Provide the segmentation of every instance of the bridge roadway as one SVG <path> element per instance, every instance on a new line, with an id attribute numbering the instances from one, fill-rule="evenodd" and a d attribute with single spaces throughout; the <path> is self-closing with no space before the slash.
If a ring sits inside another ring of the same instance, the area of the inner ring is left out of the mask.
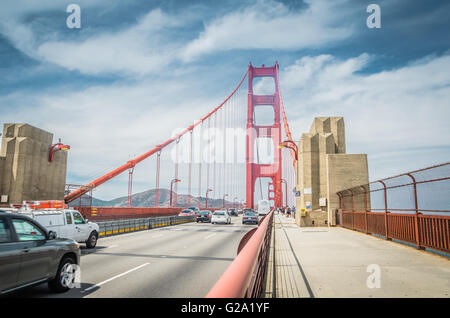
<path id="1" fill-rule="evenodd" d="M 96 248 L 92 250 L 86 249 L 82 244 L 81 269 L 81 288 L 71 290 L 62 294 L 52 294 L 48 289 L 46 284 L 19 291 L 10 296 L 17 297 L 88 297 L 150 297 L 154 298 L 163 297 L 204 297 L 234 259 L 240 239 L 255 225 L 242 225 L 241 216 L 232 218 L 232 224 L 188 223 L 162 228 L 119 235 L 100 239 Z"/>

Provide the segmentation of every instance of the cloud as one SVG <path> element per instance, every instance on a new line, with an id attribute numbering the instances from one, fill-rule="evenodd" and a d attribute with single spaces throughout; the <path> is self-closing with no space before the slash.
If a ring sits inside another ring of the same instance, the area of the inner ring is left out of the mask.
<path id="1" fill-rule="evenodd" d="M 17 6 L 8 6 L 0 23 L 0 32 L 4 35 L 20 50 L 36 60 L 55 64 L 71 71 L 75 70 L 88 75 L 118 74 L 128 76 L 139 76 L 157 73 L 173 63 L 187 63 L 205 54 L 236 49 L 268 49 L 291 50 L 322 47 L 346 39 L 354 33 L 354 28 L 349 23 L 339 24 L 349 12 L 346 0 L 332 2 L 322 0 L 316 1 L 306 1 L 307 7 L 298 12 L 281 3 L 271 0 L 259 0 L 242 8 L 234 8 L 222 17 L 207 22 L 203 31 L 196 27 L 201 19 L 207 19 L 204 7 L 196 15 L 196 5 L 188 5 L 182 13 L 167 13 L 158 8 L 150 11 L 137 20 L 135 24 L 109 30 L 82 24 L 82 28 L 77 37 L 72 34 L 68 37 L 64 25 L 54 30 L 50 21 L 40 23 L 37 19 L 24 20 L 30 15 L 50 10 L 61 10 L 61 14 L 65 17 L 64 6 L 45 1 L 42 6 L 28 6 L 21 12 Z M 92 7 L 105 8 L 109 2 L 99 1 L 80 3 L 83 13 L 86 6 L 95 17 Z M 185 28 L 192 28 L 192 32 L 187 36 Z"/>
<path id="2" fill-rule="evenodd" d="M 339 59 L 331 55 L 306 56 L 298 60 L 292 65 L 285 67 L 280 73 L 280 84 L 289 121 L 296 140 L 300 139 L 300 133 L 308 131 L 314 117 L 319 116 L 344 116 L 346 124 L 346 133 L 347 149 L 349 153 L 369 153 L 369 168 L 373 157 L 375 166 L 377 160 L 386 160 L 386 156 L 394 160 L 398 151 L 409 151 L 412 155 L 410 159 L 417 158 L 414 154 L 420 149 L 426 149 L 432 147 L 443 149 L 449 147 L 450 126 L 446 123 L 450 115 L 449 101 L 450 97 L 450 75 L 447 71 L 450 66 L 450 55 L 436 56 L 429 56 L 399 68 L 371 74 L 362 72 L 376 58 L 365 53 L 346 60 Z M 445 160 L 448 151 L 442 152 L 438 158 L 435 151 L 428 156 L 422 152 L 421 163 L 426 162 L 424 155 L 430 164 Z M 415 165 L 414 160 L 406 160 L 404 169 L 422 167 Z M 372 172 L 379 177 L 383 166 Z"/>
<path id="3" fill-rule="evenodd" d="M 48 0 L 35 1 L 21 0 L 6 0 L 2 2 L 2 10 L 0 10 L 0 33 L 8 39 L 18 49 L 27 55 L 38 60 L 42 58 L 37 51 L 38 46 L 49 39 L 58 35 L 57 30 L 44 30 L 47 32 L 38 32 L 43 30 L 43 24 L 41 19 L 45 19 L 45 14 L 49 12 L 56 12 L 60 11 L 62 17 L 67 17 L 66 8 L 70 2 L 63 2 Z M 80 0 L 76 2 L 84 9 L 90 9 L 103 6 L 108 4 L 108 0 Z M 61 19 L 62 24 L 65 28 L 65 19 Z"/>
<path id="4" fill-rule="evenodd" d="M 117 167 L 135 156 L 143 153 L 169 138 L 173 130 L 187 127 L 211 110 L 219 100 L 198 92 L 198 87 L 188 79 L 174 81 L 143 81 L 138 84 L 121 84 L 93 86 L 79 91 L 49 91 L 30 94 L 20 91 L 0 97 L 0 105 L 9 105 L 2 108 L 2 118 L 10 122 L 25 122 L 54 133 L 55 139 L 60 136 L 63 141 L 71 146 L 68 169 L 69 176 L 81 182 L 88 182 Z M 143 178 L 148 180 L 150 172 L 153 183 L 154 169 L 149 169 Z M 168 156 L 167 165 L 173 163 Z"/>
<path id="5" fill-rule="evenodd" d="M 242 10 L 234 11 L 205 25 L 205 30 L 194 40 L 186 46 L 183 57 L 184 61 L 190 61 L 202 55 L 219 51 L 224 51 L 236 49 L 275 49 L 290 50 L 321 47 L 347 38 L 353 34 L 354 30 L 348 23 L 337 26 L 336 21 L 344 16 L 337 14 L 339 5 L 345 4 L 347 1 L 336 1 L 332 3 L 328 1 L 305 1 L 309 7 L 299 12 L 293 12 L 284 4 L 270 0 L 263 0 Z"/>
<path id="6" fill-rule="evenodd" d="M 37 53 L 43 60 L 57 64 L 70 70 L 77 70 L 85 74 L 105 74 L 112 73 L 135 74 L 146 74 L 158 71 L 166 67 L 176 57 L 177 45 L 170 44 L 160 33 L 165 29 L 179 26 L 181 22 L 165 14 L 161 10 L 157 9 L 150 12 L 140 19 L 137 24 L 125 30 L 114 33 L 104 34 L 93 36 L 83 41 L 62 41 L 46 42 L 38 47 Z"/>

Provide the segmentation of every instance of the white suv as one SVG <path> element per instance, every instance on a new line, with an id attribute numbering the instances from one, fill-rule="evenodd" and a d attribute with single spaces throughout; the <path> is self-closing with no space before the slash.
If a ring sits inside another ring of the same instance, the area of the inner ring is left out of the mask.
<path id="1" fill-rule="evenodd" d="M 69 209 L 47 209 L 43 210 L 35 210 L 20 212 L 34 219 L 46 228 L 57 233 L 57 237 L 72 239 L 80 243 L 86 243 L 87 248 L 94 248 L 96 245 L 99 233 L 99 228 L 98 224 L 90 222 L 82 216 L 77 210 Z"/>
<path id="2" fill-rule="evenodd" d="M 231 218 L 227 211 L 223 210 L 217 210 L 219 211 L 215 211 L 212 216 L 211 221 L 212 224 L 221 223 L 231 224 Z"/>

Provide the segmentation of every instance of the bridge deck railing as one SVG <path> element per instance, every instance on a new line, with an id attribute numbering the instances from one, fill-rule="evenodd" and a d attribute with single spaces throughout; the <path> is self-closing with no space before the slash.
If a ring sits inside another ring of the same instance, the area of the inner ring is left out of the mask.
<path id="1" fill-rule="evenodd" d="M 379 180 L 363 185 L 340 191 L 337 193 L 340 199 L 341 225 L 346 228 L 380 236 L 388 240 L 397 240 L 416 245 L 418 249 L 429 248 L 450 253 L 450 162 L 442 164 L 422 169 Z"/>
<path id="2" fill-rule="evenodd" d="M 272 211 L 261 220 L 257 229 L 253 231 L 250 238 L 246 237 L 243 238 L 245 244 L 240 244 L 237 256 L 206 296 L 208 298 L 251 298 L 260 297 L 264 286 L 264 277 L 270 246 L 270 242 L 274 211 Z"/>

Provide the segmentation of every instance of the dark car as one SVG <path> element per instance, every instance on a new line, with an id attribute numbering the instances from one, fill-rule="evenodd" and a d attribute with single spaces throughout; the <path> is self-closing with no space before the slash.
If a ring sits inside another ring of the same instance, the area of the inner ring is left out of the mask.
<path id="1" fill-rule="evenodd" d="M 212 212 L 208 210 L 202 210 L 197 213 L 196 219 L 197 223 L 200 222 L 211 222 L 211 220 Z"/>
<path id="2" fill-rule="evenodd" d="M 254 224 L 258 224 L 258 217 L 256 213 L 252 212 L 244 212 L 242 220 L 242 224 L 246 224 L 249 223 Z"/>
<path id="3" fill-rule="evenodd" d="M 231 216 L 238 216 L 238 213 L 236 209 L 234 208 L 230 208 L 229 211 L 228 211 Z"/>
<path id="4" fill-rule="evenodd" d="M 73 286 L 78 265 L 80 264 L 80 251 L 78 243 L 70 239 L 57 239 L 55 232 L 46 230 L 41 224 L 26 216 L 15 213 L 0 211 L 0 294 L 5 294 L 25 287 L 32 286 L 47 282 L 51 290 L 55 292 L 65 292 Z"/>

